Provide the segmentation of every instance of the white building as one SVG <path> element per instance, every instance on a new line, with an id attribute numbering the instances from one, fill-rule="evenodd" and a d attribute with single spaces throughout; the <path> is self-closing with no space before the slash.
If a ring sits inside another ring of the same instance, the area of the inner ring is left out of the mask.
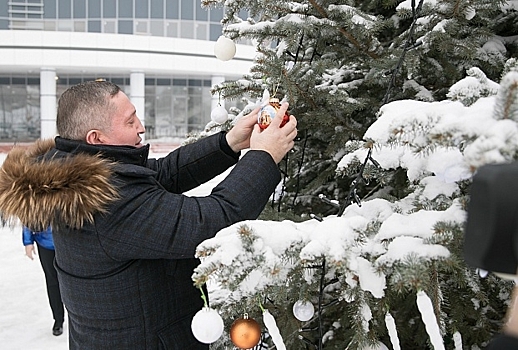
<path id="1" fill-rule="evenodd" d="M 27 141 L 55 136 L 56 102 L 62 92 L 71 85 L 84 81 L 102 78 L 114 82 L 123 89 L 135 105 L 139 116 L 146 127 L 146 139 L 183 138 L 190 131 L 201 130 L 210 119 L 210 111 L 220 102 L 218 96 L 212 96 L 210 90 L 212 86 L 225 80 L 238 78 L 249 72 L 255 52 L 252 46 L 238 44 L 235 57 L 229 61 L 218 60 L 214 55 L 214 45 L 221 32 L 222 9 L 201 9 L 201 0 L 0 0 L 0 142 Z"/>

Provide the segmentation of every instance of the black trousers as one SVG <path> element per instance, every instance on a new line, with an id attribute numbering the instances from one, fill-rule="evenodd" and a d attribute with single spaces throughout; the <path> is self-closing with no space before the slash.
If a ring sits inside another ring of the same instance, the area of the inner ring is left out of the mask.
<path id="1" fill-rule="evenodd" d="M 57 276 L 57 272 L 53 264 L 54 263 L 55 251 L 47 249 L 38 245 L 38 255 L 44 272 L 48 297 L 54 320 L 58 323 L 64 323 L 64 308 L 59 288 L 59 284 Z"/>

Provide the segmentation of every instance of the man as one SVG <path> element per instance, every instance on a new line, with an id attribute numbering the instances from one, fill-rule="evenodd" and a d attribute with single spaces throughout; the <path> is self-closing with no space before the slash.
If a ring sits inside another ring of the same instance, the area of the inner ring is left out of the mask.
<path id="1" fill-rule="evenodd" d="M 261 130 L 257 124 L 257 110 L 239 120 L 229 132 L 216 134 L 179 148 L 162 159 L 148 159 L 149 145 L 142 145 L 141 136 L 145 131 L 129 98 L 114 83 L 94 81 L 76 85 L 64 92 L 58 103 L 57 126 L 59 136 L 53 141 L 43 141 L 26 151 L 14 148 L 4 162 L 0 176 L 0 212 L 3 219 L 19 218 L 22 223 L 36 230 L 53 225 L 56 253 L 55 264 L 58 274 L 62 296 L 69 316 L 69 349 L 208 349 L 193 337 L 190 327 L 191 318 L 203 305 L 200 292 L 193 285 L 191 275 L 198 262 L 194 257 L 196 245 L 213 236 L 221 229 L 238 221 L 257 218 L 281 178 L 277 164 L 293 146 L 296 133 L 296 120 L 292 115 L 286 126 L 279 127 L 288 104 L 280 108 L 279 115 L 266 130 Z M 181 194 L 203 183 L 234 165 L 232 171 L 205 197 L 188 197 Z M 239 159 L 239 151 L 250 148 L 248 152 Z"/>

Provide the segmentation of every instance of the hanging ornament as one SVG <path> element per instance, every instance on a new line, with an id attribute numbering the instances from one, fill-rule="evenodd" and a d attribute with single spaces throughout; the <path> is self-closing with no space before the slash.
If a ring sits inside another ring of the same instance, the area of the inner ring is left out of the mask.
<path id="1" fill-rule="evenodd" d="M 204 306 L 201 310 L 197 312 L 193 318 L 191 323 L 191 327 L 193 334 L 197 340 L 203 343 L 209 344 L 214 342 L 221 337 L 224 329 L 224 324 L 223 320 L 217 311 L 209 307 Z"/>
<path id="2" fill-rule="evenodd" d="M 258 119 L 258 124 L 261 129 L 266 129 L 270 124 L 273 118 L 275 118 L 277 112 L 280 108 L 280 103 L 279 99 L 274 97 L 270 97 L 269 93 L 266 88 L 263 94 L 262 107 L 259 112 Z M 286 111 L 280 126 L 284 126 L 289 120 L 289 116 Z"/>
<path id="3" fill-rule="evenodd" d="M 479 276 L 483 278 L 487 277 L 488 273 L 488 271 L 482 269 L 478 269 L 477 267 L 476 271 L 478 272 Z"/>
<path id="4" fill-rule="evenodd" d="M 395 321 L 392 315 L 388 312 L 387 312 L 385 316 L 385 321 L 392 347 L 395 350 L 399 350 L 401 349 L 399 340 L 396 327 Z"/>
<path id="5" fill-rule="evenodd" d="M 310 320 L 314 315 L 314 307 L 312 303 L 308 301 L 298 300 L 293 306 L 293 313 L 296 318 L 300 321 L 304 322 Z"/>
<path id="6" fill-rule="evenodd" d="M 268 331 L 277 350 L 286 350 L 286 347 L 283 340 L 278 327 L 275 320 L 274 316 L 270 314 L 268 310 L 267 309 L 263 309 L 263 321 Z"/>
<path id="7" fill-rule="evenodd" d="M 236 47 L 234 42 L 230 39 L 222 35 L 217 40 L 214 47 L 214 53 L 217 58 L 222 61 L 227 61 L 233 58 L 236 52 Z"/>
<path id="8" fill-rule="evenodd" d="M 252 348 L 258 344 L 260 339 L 261 333 L 261 328 L 259 324 L 255 320 L 248 317 L 248 314 L 244 314 L 243 318 L 236 319 L 231 326 L 230 331 L 230 336 L 231 340 L 235 346 L 241 349 L 248 349 Z"/>
<path id="9" fill-rule="evenodd" d="M 225 123 L 228 119 L 228 113 L 226 109 L 220 105 L 219 105 L 211 111 L 211 120 L 215 122 L 216 123 L 221 124 Z"/>

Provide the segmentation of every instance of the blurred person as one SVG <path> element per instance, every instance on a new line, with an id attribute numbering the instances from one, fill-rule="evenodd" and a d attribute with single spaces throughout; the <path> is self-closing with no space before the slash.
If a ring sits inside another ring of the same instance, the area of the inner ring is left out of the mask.
<path id="1" fill-rule="evenodd" d="M 52 230 L 50 226 L 45 231 L 33 231 L 24 226 L 22 229 L 22 240 L 25 247 L 25 255 L 34 261 L 34 255 L 38 255 L 41 265 L 43 269 L 46 283 L 46 287 L 49 303 L 51 308 L 54 321 L 52 329 L 53 335 L 58 336 L 63 333 L 64 313 L 64 308 L 60 293 L 57 272 L 54 265 L 55 250 L 52 235 Z M 37 253 L 35 246 L 37 244 Z"/>

